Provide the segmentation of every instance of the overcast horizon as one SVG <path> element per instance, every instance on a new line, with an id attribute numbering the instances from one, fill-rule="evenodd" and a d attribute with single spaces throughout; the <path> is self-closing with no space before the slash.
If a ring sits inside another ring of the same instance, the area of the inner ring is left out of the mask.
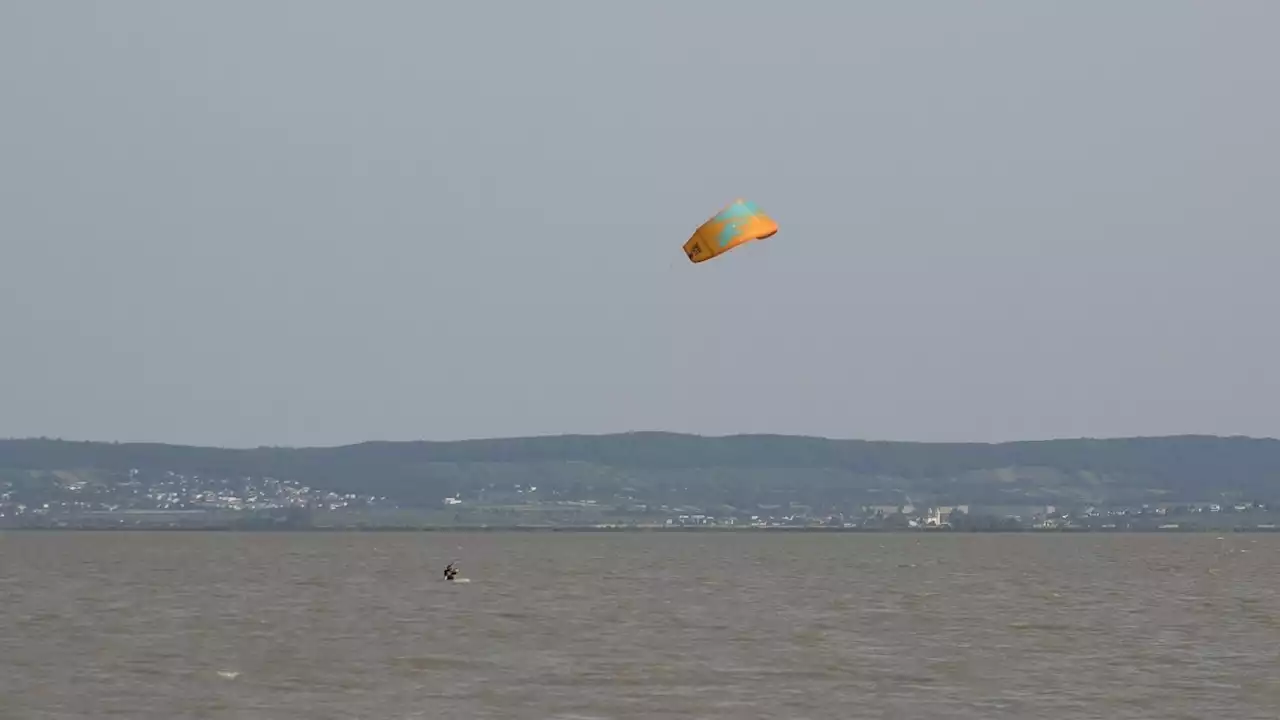
<path id="1" fill-rule="evenodd" d="M 1257 1 L 890 3 L 649 2 L 341 3 L 330 0 L 198 3 L 9 0 L 0 18 L 0 436 L 240 447 L 342 445 L 374 440 L 431 440 L 657 430 L 715 435 L 759 433 L 932 442 L 1203 434 L 1280 438 L 1280 283 L 1274 278 L 1280 254 L 1280 99 L 1274 91 L 1280 4 Z M 690 265 L 680 248 L 699 224 L 738 196 L 754 201 L 780 223 L 778 235 Z"/>

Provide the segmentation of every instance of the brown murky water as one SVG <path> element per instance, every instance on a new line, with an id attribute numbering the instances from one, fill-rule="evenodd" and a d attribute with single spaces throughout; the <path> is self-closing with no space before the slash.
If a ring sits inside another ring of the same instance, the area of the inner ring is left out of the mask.
<path id="1" fill-rule="evenodd" d="M 19 720 L 114 717 L 134 719 L 675 718 L 1210 718 L 1280 718 L 1280 573 L 1277 535 L 1117 535 L 445 534 L 12 533 L 0 535 L 0 718 Z M 438 579 L 443 564 L 457 557 L 470 584 L 456 586 Z"/>

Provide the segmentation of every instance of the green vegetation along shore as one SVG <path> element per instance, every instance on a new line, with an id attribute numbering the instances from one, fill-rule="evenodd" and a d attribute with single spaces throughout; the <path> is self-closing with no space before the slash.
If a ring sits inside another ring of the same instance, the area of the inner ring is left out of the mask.
<path id="1" fill-rule="evenodd" d="M 1192 436 L 1034 441 L 998 444 L 882 442 L 771 435 L 705 437 L 657 431 L 593 436 L 580 435 L 439 442 L 372 442 L 332 448 L 225 448 L 33 439 L 0 440 L 0 527 L 165 527 L 414 528 L 485 527 L 528 528 L 820 527 L 846 530 L 943 529 L 1270 529 L 1272 511 L 1280 499 L 1280 440 L 1237 437 Z"/>

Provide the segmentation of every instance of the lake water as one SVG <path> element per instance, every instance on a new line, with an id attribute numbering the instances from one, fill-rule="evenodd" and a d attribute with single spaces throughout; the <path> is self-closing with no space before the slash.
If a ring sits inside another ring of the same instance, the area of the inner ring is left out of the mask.
<path id="1" fill-rule="evenodd" d="M 1162 535 L 390 533 L 19 533 L 0 534 L 0 718 L 18 720 L 119 717 L 134 720 L 216 719 L 747 718 L 1186 718 L 1280 718 L 1280 535 Z M 441 568 L 456 558 L 469 585 L 442 582 Z"/>

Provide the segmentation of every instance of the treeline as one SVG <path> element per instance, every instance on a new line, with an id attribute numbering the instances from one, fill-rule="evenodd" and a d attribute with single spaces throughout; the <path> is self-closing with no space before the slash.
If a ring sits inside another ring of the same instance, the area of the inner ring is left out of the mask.
<path id="1" fill-rule="evenodd" d="M 1280 498 L 1280 440 L 1237 437 L 1191 436 L 1111 439 L 1073 439 L 995 444 L 882 442 L 771 435 L 709 437 L 657 432 L 592 436 L 580 435 L 439 442 L 372 442 L 332 448 L 279 448 L 232 449 L 154 444 L 133 444 L 34 439 L 0 440 L 0 473 L 63 471 L 119 473 L 134 469 L 151 473 L 171 470 L 187 474 L 267 476 L 299 480 L 320 488 L 381 494 L 408 503 L 434 503 L 447 494 L 473 494 L 523 483 L 568 496 L 609 498 L 624 494 L 646 502 L 748 505 L 787 502 L 829 505 L 893 500 L 905 492 L 917 500 L 964 503 L 1199 501 L 1231 496 L 1265 501 Z"/>

